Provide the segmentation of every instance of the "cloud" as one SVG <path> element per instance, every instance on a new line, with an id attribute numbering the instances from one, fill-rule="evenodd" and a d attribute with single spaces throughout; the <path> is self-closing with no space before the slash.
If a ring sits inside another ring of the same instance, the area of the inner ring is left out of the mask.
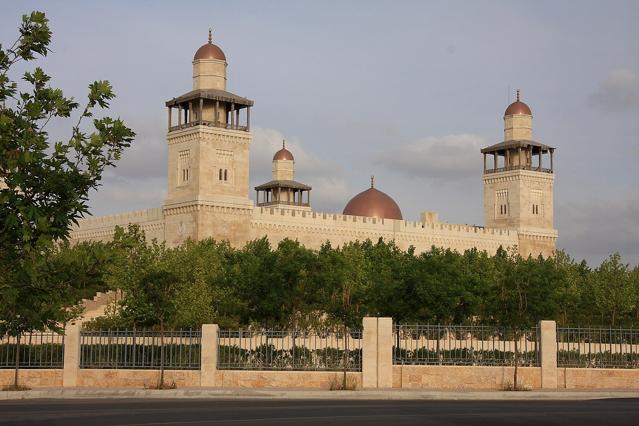
<path id="1" fill-rule="evenodd" d="M 409 177 L 419 177 L 433 179 L 458 180 L 476 177 L 477 171 L 481 166 L 478 153 L 485 142 L 481 137 L 471 134 L 459 134 L 440 137 L 429 137 L 421 139 L 414 143 L 390 147 L 378 152 L 372 159 L 374 163 L 381 165 L 392 171 L 403 174 Z"/>
<path id="2" fill-rule="evenodd" d="M 589 99 L 592 104 L 613 111 L 622 111 L 620 110 L 639 108 L 639 73 L 629 69 L 621 68 L 610 72 L 608 76 L 600 85 L 596 92 L 590 95 Z"/>
<path id="3" fill-rule="evenodd" d="M 560 202 L 556 207 L 556 211 L 559 233 L 558 247 L 567 249 L 569 253 L 578 253 L 586 258 L 591 265 L 596 265 L 610 254 L 616 251 L 622 253 L 626 262 L 634 264 L 639 263 L 639 247 L 637 243 L 639 239 L 639 198 L 630 194 L 626 200 L 603 200 L 599 199 L 571 200 Z"/>

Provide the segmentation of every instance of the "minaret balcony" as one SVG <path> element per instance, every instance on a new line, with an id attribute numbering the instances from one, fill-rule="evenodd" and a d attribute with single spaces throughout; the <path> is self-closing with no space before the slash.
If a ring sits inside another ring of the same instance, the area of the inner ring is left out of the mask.
<path id="1" fill-rule="evenodd" d="M 230 123 L 224 123 L 205 120 L 194 120 L 194 121 L 173 126 L 169 127 L 169 132 L 185 129 L 197 126 L 203 126 L 219 128 L 235 130 L 243 131 L 248 132 L 250 129 L 248 125 L 238 125 Z"/>

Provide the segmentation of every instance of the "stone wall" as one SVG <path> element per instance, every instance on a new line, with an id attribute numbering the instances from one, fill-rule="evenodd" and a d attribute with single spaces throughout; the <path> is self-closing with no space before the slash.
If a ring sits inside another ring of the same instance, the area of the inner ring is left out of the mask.
<path id="1" fill-rule="evenodd" d="M 146 388 L 154 386 L 159 382 L 159 370 L 131 370 L 127 369 L 123 370 L 95 369 L 79 369 L 77 376 L 77 387 L 103 388 L 116 387 L 123 387 Z M 171 384 L 173 381 L 179 387 L 200 387 L 200 370 L 165 370 L 165 383 Z"/>
<path id="2" fill-rule="evenodd" d="M 433 390 L 437 389 L 454 390 L 502 390 L 505 386 L 513 383 L 513 367 L 465 366 L 425 366 L 411 365 L 399 366 L 395 365 L 393 369 L 393 388 Z M 518 383 L 528 389 L 541 389 L 541 367 L 519 367 L 518 372 Z"/>
<path id="3" fill-rule="evenodd" d="M 311 371 L 259 371 L 237 370 L 216 370 L 216 387 L 270 388 L 299 388 L 330 389 L 331 384 L 341 384 L 343 379 L 343 373 L 339 372 Z M 358 388 L 362 388 L 362 373 L 349 372 L 347 375 L 347 381 L 354 384 Z"/>
<path id="4" fill-rule="evenodd" d="M 634 390 L 639 389 L 639 369 L 611 369 L 589 368 L 557 368 L 557 385 L 559 389 L 630 389 Z"/>
<path id="5" fill-rule="evenodd" d="M 19 369 L 19 384 L 32 388 L 61 387 L 62 383 L 63 369 Z M 14 383 L 14 369 L 0 369 L 0 388 Z"/>

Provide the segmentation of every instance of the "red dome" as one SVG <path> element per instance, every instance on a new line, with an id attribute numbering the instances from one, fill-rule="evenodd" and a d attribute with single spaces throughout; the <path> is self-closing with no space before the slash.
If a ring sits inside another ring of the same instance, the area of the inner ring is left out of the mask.
<path id="1" fill-rule="evenodd" d="M 528 115 L 532 115 L 531 111 L 527 104 L 524 103 L 520 101 L 516 101 L 509 105 L 504 114 L 505 116 L 512 115 L 523 114 Z"/>
<path id="2" fill-rule="evenodd" d="M 213 31 L 209 30 L 209 34 L 208 43 L 201 46 L 196 52 L 194 56 L 194 60 L 207 59 L 213 59 L 227 61 L 224 52 L 216 45 L 212 43 L 212 32 Z"/>
<path id="3" fill-rule="evenodd" d="M 343 214 L 347 215 L 371 217 L 401 220 L 403 219 L 401 211 L 396 202 L 389 196 L 383 192 L 372 187 L 358 194 L 350 200 L 344 209 Z"/>
<path id="4" fill-rule="evenodd" d="M 274 154 L 273 161 L 280 160 L 287 160 L 294 161 L 294 158 L 291 152 L 285 148 L 283 148 L 278 151 Z"/>

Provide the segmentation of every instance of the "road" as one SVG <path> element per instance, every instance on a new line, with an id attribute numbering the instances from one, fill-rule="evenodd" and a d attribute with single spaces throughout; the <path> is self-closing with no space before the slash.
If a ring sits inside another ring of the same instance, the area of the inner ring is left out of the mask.
<path id="1" fill-rule="evenodd" d="M 62 400 L 28 400 L 0 401 L 0 425 L 87 425 L 91 426 L 114 425 L 232 425 L 258 424 L 265 425 L 425 425 L 448 424 L 481 425 L 535 425 L 544 424 L 567 425 L 639 425 L 639 400 L 629 399 L 618 399 L 579 401 L 448 401 L 330 400 L 233 400 L 212 399 L 204 400 L 182 399 L 66 399 Z"/>

